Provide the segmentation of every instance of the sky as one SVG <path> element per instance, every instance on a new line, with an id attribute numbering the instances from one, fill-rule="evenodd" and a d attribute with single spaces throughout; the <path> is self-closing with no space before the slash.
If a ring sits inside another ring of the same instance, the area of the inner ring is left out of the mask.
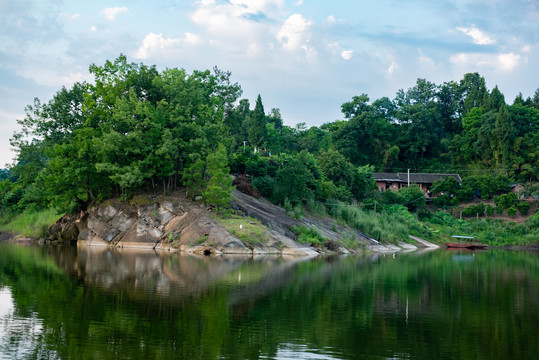
<path id="1" fill-rule="evenodd" d="M 412 88 L 419 77 L 438 84 L 451 80 L 458 81 L 468 72 L 477 72 L 485 78 L 489 89 L 497 85 L 509 104 L 520 91 L 526 99 L 539 88 L 539 0 L 380 0 L 376 1 L 354 0 L 203 0 L 199 1 L 171 0 L 88 1 L 72 0 L 0 0 L 0 169 L 15 157 L 8 142 L 14 131 L 20 130 L 16 120 L 24 118 L 26 105 L 31 105 L 36 97 L 45 103 L 64 86 L 70 88 L 75 82 L 92 81 L 88 69 L 91 64 L 102 65 L 124 53 L 130 62 L 156 65 L 158 69 L 182 68 L 189 72 L 217 67 L 232 73 L 231 80 L 240 84 L 243 90 L 242 98 L 250 99 L 252 108 L 260 93 L 266 112 L 278 107 L 286 124 L 292 126 L 301 122 L 313 126 L 341 119 L 340 105 L 365 92 L 372 101 L 385 96 L 393 98 L 398 90 Z"/>

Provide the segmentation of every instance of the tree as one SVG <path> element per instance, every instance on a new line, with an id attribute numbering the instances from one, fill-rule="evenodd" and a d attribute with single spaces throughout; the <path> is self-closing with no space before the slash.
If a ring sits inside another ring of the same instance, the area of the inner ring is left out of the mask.
<path id="1" fill-rule="evenodd" d="M 461 129 L 460 119 L 457 112 L 460 96 L 458 83 L 454 81 L 446 82 L 440 86 L 436 96 L 438 100 L 438 106 L 443 127 L 444 133 L 454 134 L 459 133 Z"/>
<path id="2" fill-rule="evenodd" d="M 345 117 L 352 116 L 347 122 L 339 123 L 331 133 L 331 140 L 337 151 L 346 157 L 349 161 L 355 165 L 373 164 L 377 167 L 381 166 L 383 160 L 381 155 L 391 147 L 395 137 L 394 129 L 388 120 L 365 104 L 368 99 L 365 94 L 360 97 L 355 97 L 355 101 L 343 105 L 343 110 Z"/>
<path id="3" fill-rule="evenodd" d="M 299 204 L 303 200 L 314 199 L 318 191 L 319 184 L 318 182 L 321 178 L 321 173 L 314 157 L 305 151 L 301 151 L 299 154 L 288 157 L 282 167 L 277 171 L 274 192 L 273 196 L 277 203 L 283 204 L 287 198 L 293 205 Z"/>
<path id="4" fill-rule="evenodd" d="M 496 142 L 494 154 L 495 158 L 497 164 L 507 168 L 510 164 L 511 148 L 515 138 L 516 132 L 506 110 L 505 104 L 503 105 L 498 113 L 496 117 L 495 126 L 493 133 Z"/>
<path id="5" fill-rule="evenodd" d="M 204 181 L 204 177 L 205 163 L 200 158 L 196 158 L 191 164 L 190 166 L 186 167 L 183 173 L 182 177 L 184 186 L 187 188 L 186 195 L 192 199 L 202 194 L 206 186 L 206 182 Z"/>
<path id="6" fill-rule="evenodd" d="M 532 104 L 535 109 L 539 109 L 539 87 L 535 92 L 533 97 L 532 100 Z"/>
<path id="7" fill-rule="evenodd" d="M 486 100 L 485 103 L 484 107 L 486 111 L 493 110 L 497 111 L 503 106 L 505 106 L 505 100 L 503 95 L 499 90 L 497 86 L 495 86 Z"/>
<path id="8" fill-rule="evenodd" d="M 341 110 L 344 115 L 346 119 L 350 119 L 360 115 L 366 111 L 372 110 L 368 104 L 369 98 L 367 94 L 364 93 L 359 96 L 354 96 L 351 102 L 346 102 L 341 106 Z"/>
<path id="9" fill-rule="evenodd" d="M 465 116 L 473 107 L 482 107 L 488 96 L 485 79 L 477 73 L 466 73 L 459 84 L 459 91 L 461 95 L 459 101 L 458 112 L 461 116 Z"/>
<path id="10" fill-rule="evenodd" d="M 229 174 L 229 170 L 226 149 L 224 145 L 220 143 L 215 152 L 209 154 L 207 158 L 207 167 L 206 174 L 208 178 L 206 189 L 203 196 L 207 204 L 218 207 L 226 206 L 229 203 L 232 190 L 232 179 Z"/>
<path id="11" fill-rule="evenodd" d="M 436 101 L 436 85 L 424 79 L 418 79 L 415 86 L 409 89 L 405 92 L 401 89 L 397 94 L 395 101 L 398 106 L 397 117 L 402 126 L 401 150 L 401 159 L 409 166 L 419 166 L 427 159 L 436 157 L 440 151 L 440 141 L 442 137 L 442 125 L 440 115 Z"/>
<path id="12" fill-rule="evenodd" d="M 248 134 L 248 140 L 252 146 L 262 146 L 266 139 L 267 133 L 265 115 L 261 97 L 262 96 L 258 95 L 254 110 L 249 123 Z"/>

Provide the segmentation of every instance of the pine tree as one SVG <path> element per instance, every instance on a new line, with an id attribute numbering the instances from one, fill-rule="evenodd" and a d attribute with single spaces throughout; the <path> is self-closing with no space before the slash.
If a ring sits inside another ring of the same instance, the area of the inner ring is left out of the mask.
<path id="1" fill-rule="evenodd" d="M 264 109 L 260 95 L 258 95 L 254 111 L 251 117 L 250 122 L 250 126 L 248 130 L 248 139 L 252 147 L 253 146 L 262 146 L 266 138 L 267 134 L 265 114 Z"/>

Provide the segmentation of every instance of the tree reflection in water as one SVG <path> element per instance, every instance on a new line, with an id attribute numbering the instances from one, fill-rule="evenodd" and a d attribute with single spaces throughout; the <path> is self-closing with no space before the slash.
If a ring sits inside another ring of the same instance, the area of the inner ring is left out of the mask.
<path id="1" fill-rule="evenodd" d="M 402 254 L 396 256 L 295 258 L 269 257 L 209 257 L 183 256 L 176 254 L 92 248 L 28 247 L 0 244 L 0 288 L 9 288 L 17 319 L 32 319 L 42 329 L 30 336 L 28 358 L 47 350 L 50 358 L 175 358 L 270 359 L 299 358 L 352 359 L 369 357 L 394 358 L 532 358 L 539 350 L 535 329 L 539 326 L 539 260 L 535 253 L 490 251 L 471 254 L 442 251 Z M 4 316 L 2 322 L 13 329 L 18 320 Z M 0 353 L 6 356 L 13 350 L 3 342 Z"/>

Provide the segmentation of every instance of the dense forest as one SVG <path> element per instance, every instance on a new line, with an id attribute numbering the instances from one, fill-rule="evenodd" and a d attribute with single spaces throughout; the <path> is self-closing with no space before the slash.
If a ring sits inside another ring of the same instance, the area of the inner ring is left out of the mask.
<path id="1" fill-rule="evenodd" d="M 438 206 L 448 206 L 456 196 L 465 201 L 477 197 L 491 197 L 507 192 L 510 183 L 537 182 L 539 175 L 539 88 L 532 97 L 517 96 L 510 105 L 498 88 L 487 89 L 485 79 L 477 73 L 467 73 L 461 80 L 437 84 L 419 78 L 412 88 L 399 90 L 393 99 L 385 97 L 371 101 L 367 94 L 355 96 L 341 106 L 343 119 L 308 128 L 304 122 L 292 127 L 285 124 L 278 109 L 265 110 L 260 94 L 253 107 L 247 99 L 241 99 L 241 86 L 230 81 L 231 73 L 217 69 L 189 73 L 177 68 L 160 71 L 154 66 L 129 63 L 124 55 L 101 66 L 90 65 L 93 82 L 76 83 L 70 88 L 63 88 L 47 103 L 37 100 L 26 108 L 26 117 L 20 120 L 21 132 L 14 134 L 11 144 L 18 154 L 12 166 L 0 172 L 0 200 L 3 211 L 19 212 L 29 209 L 55 208 L 60 212 L 73 211 L 114 196 L 127 198 L 139 191 L 166 194 L 183 185 L 190 197 L 203 197 L 208 204 L 218 206 L 228 203 L 231 185 L 229 174 L 242 175 L 260 193 L 278 203 L 292 207 L 312 200 L 320 202 L 371 203 L 375 200 L 387 204 L 400 203 L 415 211 L 420 190 L 413 187 L 397 192 L 378 193 L 372 178 L 372 171 L 458 172 L 465 179 L 463 187 L 451 183 L 437 184 L 452 196 L 438 200 Z"/>

